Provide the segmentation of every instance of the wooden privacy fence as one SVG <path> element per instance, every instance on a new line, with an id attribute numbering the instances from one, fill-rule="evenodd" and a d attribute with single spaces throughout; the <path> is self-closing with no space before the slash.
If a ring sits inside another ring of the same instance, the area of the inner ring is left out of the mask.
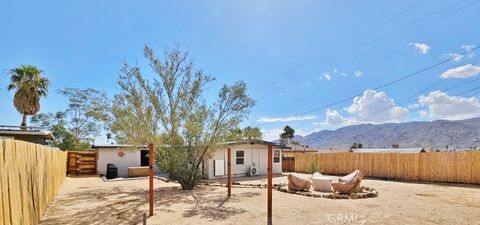
<path id="1" fill-rule="evenodd" d="M 96 151 L 68 151 L 67 173 L 70 175 L 71 174 L 76 174 L 74 175 L 83 174 L 89 174 L 93 175 L 97 173 L 97 156 Z"/>
<path id="2" fill-rule="evenodd" d="M 282 171 L 285 172 L 294 172 L 295 170 L 295 157 L 283 157 L 282 160 Z"/>
<path id="3" fill-rule="evenodd" d="M 54 148 L 44 146 L 16 140 L 0 139 L 0 224 L 8 225 L 25 224 L 37 224 L 48 205 L 56 194 L 66 174 L 66 161 L 67 153 Z"/>
<path id="4" fill-rule="evenodd" d="M 341 153 L 321 153 L 295 154 L 295 172 L 307 172 L 309 167 L 316 161 L 321 172 L 326 174 L 339 175 L 347 174 L 357 169 L 361 170 L 365 176 L 392 179 L 415 181 L 446 182 L 480 184 L 480 152 L 476 151 L 464 151 L 460 152 L 439 152 L 417 153 L 353 153 L 349 152 Z"/>

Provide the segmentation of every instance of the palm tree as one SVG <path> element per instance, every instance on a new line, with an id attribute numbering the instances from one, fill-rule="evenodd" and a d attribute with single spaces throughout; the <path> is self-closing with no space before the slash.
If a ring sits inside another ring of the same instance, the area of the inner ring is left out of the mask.
<path id="1" fill-rule="evenodd" d="M 23 115 L 21 126 L 22 128 L 26 128 L 26 121 L 27 115 L 33 115 L 37 114 L 40 110 L 40 97 L 46 96 L 48 92 L 49 80 L 41 76 L 43 72 L 38 67 L 31 65 L 23 65 L 10 70 L 9 73 L 11 77 L 11 81 L 7 88 L 10 92 L 10 90 L 15 90 L 14 101 L 14 105 L 17 111 Z"/>
<path id="2" fill-rule="evenodd" d="M 281 134 L 282 138 L 286 138 L 290 139 L 290 142 L 293 137 L 294 139 L 295 134 L 295 130 L 289 126 L 287 126 L 289 125 L 285 126 L 283 130 L 284 132 Z"/>

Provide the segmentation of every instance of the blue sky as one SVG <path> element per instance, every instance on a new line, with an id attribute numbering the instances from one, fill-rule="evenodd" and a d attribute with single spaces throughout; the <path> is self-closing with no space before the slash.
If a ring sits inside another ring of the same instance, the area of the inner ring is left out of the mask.
<path id="1" fill-rule="evenodd" d="M 324 129 L 333 129 L 351 124 L 395 122 L 442 119 L 460 119 L 480 116 L 478 85 L 480 54 L 475 51 L 468 52 L 436 67 L 379 90 L 371 89 L 437 63 L 480 44 L 480 32 L 478 28 L 480 4 L 478 0 L 444 1 L 200 1 L 19 1 L 3 0 L 0 4 L 0 86 L 1 124 L 18 125 L 22 116 L 16 112 L 10 99 L 14 93 L 5 93 L 9 78 L 6 74 L 8 70 L 22 64 L 37 64 L 52 82 L 49 97 L 41 100 L 42 112 L 52 112 L 64 109 L 68 102 L 54 90 L 66 87 L 86 88 L 90 87 L 105 91 L 111 96 L 116 93 L 116 81 L 123 62 L 140 64 L 146 76 L 153 76 L 141 54 L 144 44 L 148 44 L 159 52 L 174 42 L 188 49 L 198 68 L 218 78 L 211 84 L 206 97 L 211 101 L 222 84 L 242 80 L 248 84 L 249 92 L 258 102 L 245 125 L 261 126 L 267 140 L 275 138 L 283 126 L 289 124 L 301 135 Z M 357 98 L 327 107 L 321 107 L 358 94 Z"/>

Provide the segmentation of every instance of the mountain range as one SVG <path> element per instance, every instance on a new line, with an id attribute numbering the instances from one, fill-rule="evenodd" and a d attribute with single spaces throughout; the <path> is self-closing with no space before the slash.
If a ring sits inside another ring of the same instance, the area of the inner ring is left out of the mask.
<path id="1" fill-rule="evenodd" d="M 460 149 L 471 148 L 475 146 L 480 146 L 480 117 L 468 119 L 452 121 L 448 120 L 442 120 L 418 122 L 371 124 L 352 125 L 332 130 L 324 130 L 310 134 L 305 136 L 295 135 L 294 139 L 300 143 L 314 148 L 325 149 L 331 148 L 335 149 L 350 148 L 354 142 L 362 144 L 364 148 L 388 148 L 397 143 L 401 148 L 414 147 L 422 147 L 434 149 L 447 149 Z"/>

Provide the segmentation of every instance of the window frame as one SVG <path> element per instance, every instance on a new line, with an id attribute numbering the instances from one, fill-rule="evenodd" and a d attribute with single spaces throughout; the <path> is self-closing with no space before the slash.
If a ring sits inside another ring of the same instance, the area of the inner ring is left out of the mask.
<path id="1" fill-rule="evenodd" d="M 238 165 L 245 165 L 245 150 L 236 150 L 235 153 L 235 164 Z M 239 156 L 238 153 L 242 153 L 242 156 Z M 239 160 L 241 160 L 241 163 L 239 163 Z"/>
<path id="2" fill-rule="evenodd" d="M 281 161 L 280 162 L 281 155 L 281 151 L 279 150 L 274 150 L 273 155 L 273 163 L 280 163 Z M 277 153 L 278 153 L 278 155 L 274 154 Z"/>

